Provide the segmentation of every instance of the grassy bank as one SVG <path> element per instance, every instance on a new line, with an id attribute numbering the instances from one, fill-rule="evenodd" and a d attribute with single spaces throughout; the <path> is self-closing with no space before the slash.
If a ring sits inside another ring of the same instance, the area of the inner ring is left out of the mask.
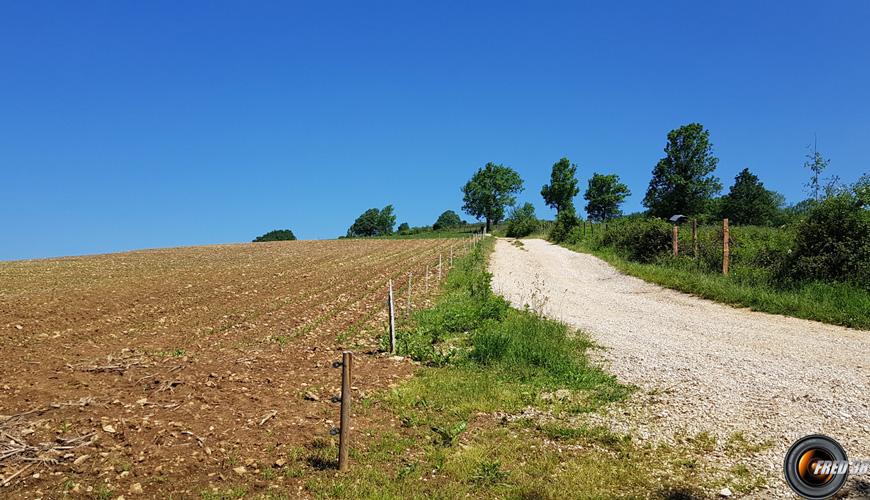
<path id="1" fill-rule="evenodd" d="M 671 257 L 664 251 L 648 262 L 638 262 L 612 246 L 602 243 L 603 228 L 597 236 L 562 245 L 572 250 L 590 253 L 603 259 L 624 273 L 667 287 L 716 301 L 760 311 L 791 316 L 860 329 L 870 329 L 870 292 L 849 283 L 825 282 L 779 283 L 770 277 L 776 270 L 764 264 L 772 248 L 776 251 L 787 245 L 788 238 L 777 228 L 737 228 L 732 232 L 736 247 L 729 276 L 721 274 L 721 244 L 714 234 L 715 228 L 707 228 L 701 234 L 701 249 L 698 261 L 689 256 Z M 681 234 L 680 246 L 688 252 L 692 247 L 687 230 Z"/>
<path id="2" fill-rule="evenodd" d="M 588 424 L 585 414 L 627 397 L 632 391 L 588 361 L 587 350 L 595 348 L 583 334 L 528 312 L 513 309 L 491 291 L 485 261 L 494 243 L 488 238 L 471 254 L 459 259 L 448 277 L 444 293 L 432 309 L 419 312 L 398 332 L 398 350 L 421 364 L 414 377 L 391 390 L 365 400 L 357 409 L 359 420 L 376 410 L 386 410 L 396 424 L 376 432 L 357 431 L 351 472 L 339 475 L 332 470 L 311 470 L 313 465 L 333 463 L 336 440 L 319 439 L 295 458 L 294 472 L 308 478 L 304 486 L 316 497 L 338 498 L 521 498 L 608 497 L 687 498 L 705 495 L 726 485 L 738 493 L 758 486 L 759 480 L 744 470 L 710 470 L 702 457 L 709 452 L 708 439 L 689 439 L 680 447 L 640 445 L 629 436 Z"/>

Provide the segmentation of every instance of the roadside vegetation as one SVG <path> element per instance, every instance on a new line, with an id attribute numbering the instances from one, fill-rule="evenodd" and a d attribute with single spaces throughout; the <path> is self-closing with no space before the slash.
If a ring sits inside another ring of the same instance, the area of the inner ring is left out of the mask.
<path id="1" fill-rule="evenodd" d="M 390 391 L 375 397 L 369 404 L 385 408 L 400 422 L 400 427 L 365 438 L 366 447 L 355 450 L 352 470 L 345 475 L 316 474 L 305 485 L 315 496 L 352 498 L 477 497 L 555 498 L 571 491 L 573 496 L 588 498 L 623 496 L 663 498 L 690 497 L 727 484 L 736 491 L 746 491 L 762 484 L 758 478 L 711 468 L 702 458 L 710 450 L 693 439 L 679 445 L 641 445 L 628 436 L 586 423 L 582 416 L 624 398 L 632 391 L 590 362 L 586 353 L 594 347 L 585 335 L 528 311 L 514 310 L 490 289 L 486 263 L 493 241 L 486 240 L 473 251 L 458 261 L 446 280 L 445 291 L 432 309 L 418 312 L 398 333 L 398 352 L 422 364 L 413 378 Z M 334 460 L 335 441 L 322 441 L 309 450 L 308 463 Z"/>
<path id="2" fill-rule="evenodd" d="M 723 184 L 715 174 L 719 161 L 713 152 L 709 131 L 696 122 L 676 128 L 668 133 L 663 157 L 656 163 L 643 201 L 646 212 L 623 216 L 621 206 L 631 192 L 616 174 L 593 173 L 584 193 L 586 220 L 578 216 L 573 200 L 580 192 L 577 176 L 578 166 L 565 157 L 552 165 L 550 180 L 540 191 L 544 202 L 556 211 L 555 221 L 539 221 L 530 202 L 517 206 L 513 194 L 522 191 L 521 180 L 507 167 L 498 165 L 498 173 L 489 165 L 475 174 L 476 196 L 495 204 L 486 218 L 492 222 L 492 234 L 517 238 L 541 236 L 571 249 L 594 253 L 630 275 L 706 298 L 763 311 L 870 330 L 870 178 L 866 174 L 851 185 L 842 183 L 837 176 L 825 176 L 830 162 L 814 146 L 808 153 L 803 166 L 810 175 L 805 186 L 808 198 L 788 207 L 782 195 L 767 188 L 747 167 L 739 171 L 727 193 L 719 197 Z M 730 224 L 730 245 L 729 274 L 723 274 L 723 221 L 727 218 Z M 496 186 L 505 178 L 511 179 L 509 196 L 501 196 L 494 187 L 487 196 L 479 186 Z M 680 224 L 678 257 L 672 254 L 672 224 Z M 697 255 L 689 222 L 698 224 Z M 496 225 L 509 208 L 509 215 L 502 225 Z M 490 180 L 482 180 L 491 169 Z"/>
<path id="3" fill-rule="evenodd" d="M 866 176 L 851 185 L 841 184 L 838 179 L 821 177 L 829 162 L 816 150 L 807 155 L 805 166 L 811 173 L 806 192 L 812 197 L 788 208 L 783 206 L 783 196 L 767 189 L 747 168 L 740 171 L 726 196 L 714 198 L 722 184 L 712 175 L 718 161 L 712 154 L 708 132 L 696 123 L 669 132 L 665 157 L 656 165 L 644 202 L 649 212 L 620 218 L 618 207 L 624 197 L 606 195 L 623 189 L 592 189 L 598 173 L 592 179 L 585 199 L 607 201 L 609 208 L 602 210 L 597 202 L 586 206 L 590 221 L 558 216 L 549 239 L 572 249 L 594 253 L 628 274 L 702 297 L 767 312 L 793 316 L 870 330 L 870 204 L 867 195 L 870 182 Z M 689 224 L 683 224 L 679 234 L 679 256 L 672 255 L 672 223 L 663 219 L 678 215 L 700 221 L 696 252 Z M 723 274 L 723 217 L 731 220 L 729 274 Z"/>
<path id="4" fill-rule="evenodd" d="M 808 198 L 789 206 L 782 195 L 768 188 L 749 168 L 742 168 L 725 194 L 716 170 L 719 165 L 708 130 L 698 123 L 689 123 L 668 132 L 663 157 L 656 162 L 643 201 L 646 211 L 623 216 L 622 206 L 631 192 L 617 174 L 593 172 L 583 193 L 585 220 L 579 215 L 574 201 L 581 191 L 577 175 L 579 166 L 564 157 L 551 166 L 550 181 L 539 190 L 545 204 L 557 212 L 553 221 L 539 220 L 533 204 L 516 199 L 524 191 L 523 180 L 511 167 L 490 162 L 476 171 L 463 187 L 463 210 L 483 223 L 469 224 L 452 211 L 445 211 L 432 226 L 412 227 L 403 222 L 395 233 L 391 205 L 381 211 L 371 209 L 358 218 L 347 235 L 402 238 L 455 237 L 478 231 L 515 238 L 541 237 L 575 250 L 594 253 L 627 273 L 672 288 L 733 305 L 870 330 L 870 178 L 866 174 L 851 185 L 842 183 L 837 176 L 826 176 L 831 162 L 814 147 L 808 151 L 803 167 L 810 175 L 805 186 Z M 729 219 L 731 251 L 728 274 L 723 274 L 723 222 Z M 678 257 L 673 255 L 671 236 L 674 223 L 680 224 Z M 691 236 L 691 224 L 698 224 L 697 254 Z"/>

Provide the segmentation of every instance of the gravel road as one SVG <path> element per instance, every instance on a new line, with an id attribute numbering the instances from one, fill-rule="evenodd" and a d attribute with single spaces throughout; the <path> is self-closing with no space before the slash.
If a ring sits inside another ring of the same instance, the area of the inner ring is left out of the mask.
<path id="1" fill-rule="evenodd" d="M 595 256 L 573 252 L 541 240 L 523 240 L 519 243 L 499 238 L 490 264 L 494 289 L 517 307 L 526 305 L 589 333 L 604 348 L 598 356 L 619 379 L 640 388 L 628 406 L 603 417 L 609 425 L 629 431 L 643 440 L 673 441 L 675 436 L 707 432 L 718 437 L 721 443 L 738 431 L 755 440 L 769 440 L 772 444 L 751 468 L 769 477 L 763 497 L 790 495 L 781 475 L 783 455 L 793 440 L 810 433 L 824 433 L 840 441 L 851 458 L 870 458 L 870 333 L 810 321 L 735 308 L 663 288 L 623 274 Z M 863 484 L 853 477 L 846 486 L 859 497 L 870 478 L 866 475 Z"/>

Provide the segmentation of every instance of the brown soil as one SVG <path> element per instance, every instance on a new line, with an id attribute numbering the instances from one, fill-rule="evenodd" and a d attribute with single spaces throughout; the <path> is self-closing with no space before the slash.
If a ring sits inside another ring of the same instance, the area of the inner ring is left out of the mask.
<path id="1" fill-rule="evenodd" d="M 249 493 L 276 487 L 293 497 L 304 493 L 302 479 L 263 474 L 285 451 L 308 446 L 338 424 L 338 405 L 329 400 L 340 391 L 340 370 L 331 367 L 345 348 L 355 352 L 353 393 L 358 401 L 410 374 L 412 364 L 394 361 L 379 350 L 379 338 L 385 330 L 386 280 L 394 278 L 399 310 L 404 308 L 408 271 L 415 273 L 414 306 L 425 305 L 436 291 L 438 254 L 462 249 L 460 240 L 342 240 L 268 243 L 165 249 L 82 257 L 0 263 L 0 486 L 0 495 L 16 497 L 60 497 L 64 495 L 176 497 L 200 496 L 200 492 L 243 481 Z M 362 412 L 354 422 L 355 430 L 387 425 L 390 419 L 375 410 Z M 425 266 L 430 268 L 430 295 L 423 297 Z M 366 433 L 358 432 L 354 442 L 364 447 Z"/>

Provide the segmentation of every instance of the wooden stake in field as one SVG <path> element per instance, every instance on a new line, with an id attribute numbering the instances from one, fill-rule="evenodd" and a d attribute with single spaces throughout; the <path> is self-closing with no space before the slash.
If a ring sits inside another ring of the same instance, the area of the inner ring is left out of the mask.
<path id="1" fill-rule="evenodd" d="M 389 327 L 389 346 L 391 354 L 395 354 L 396 350 L 395 324 L 394 303 L 392 279 L 389 280 L 388 303 Z"/>
<path id="2" fill-rule="evenodd" d="M 406 312 L 406 316 L 410 317 L 411 312 L 412 308 L 412 276 L 413 276 L 412 272 L 409 272 L 408 277 L 408 288 L 407 295 Z"/>
<path id="3" fill-rule="evenodd" d="M 340 418 L 339 441 L 338 469 L 342 472 L 347 471 L 349 467 L 348 459 L 349 433 L 351 425 L 350 421 L 351 399 L 351 382 L 353 353 L 345 350 L 342 354 L 342 377 Z"/>
<path id="4" fill-rule="evenodd" d="M 672 241 L 673 255 L 674 257 L 678 256 L 679 252 L 679 226 L 674 223 L 672 233 Z"/>
<path id="5" fill-rule="evenodd" d="M 453 249 L 452 245 L 450 249 L 449 265 L 452 269 L 453 265 Z"/>
<path id="6" fill-rule="evenodd" d="M 692 235 L 693 255 L 696 260 L 699 252 L 698 244 L 697 221 L 697 219 L 692 219 Z"/>
<path id="7" fill-rule="evenodd" d="M 723 256 L 722 271 L 724 275 L 728 275 L 729 271 L 730 257 L 730 234 L 729 221 L 726 217 L 723 221 Z"/>
<path id="8" fill-rule="evenodd" d="M 439 282 L 440 283 L 442 276 L 442 254 L 439 254 L 438 274 L 438 278 Z"/>
<path id="9" fill-rule="evenodd" d="M 428 296 L 429 288 L 429 275 L 430 273 L 429 266 L 427 263 L 426 267 L 425 280 L 425 292 Z"/>

